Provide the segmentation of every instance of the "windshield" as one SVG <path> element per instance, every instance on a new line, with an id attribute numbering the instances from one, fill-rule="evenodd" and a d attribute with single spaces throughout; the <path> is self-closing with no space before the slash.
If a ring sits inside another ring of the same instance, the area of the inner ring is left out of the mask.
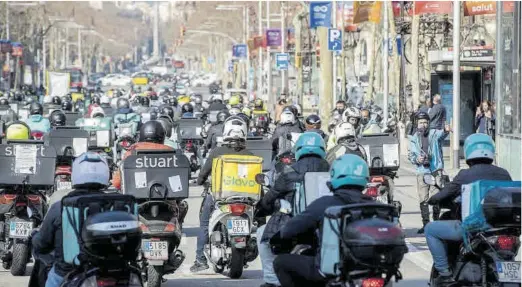
<path id="1" fill-rule="evenodd" d="M 82 82 L 82 73 L 79 71 L 73 71 L 71 72 L 70 73 L 70 78 L 71 82 Z"/>

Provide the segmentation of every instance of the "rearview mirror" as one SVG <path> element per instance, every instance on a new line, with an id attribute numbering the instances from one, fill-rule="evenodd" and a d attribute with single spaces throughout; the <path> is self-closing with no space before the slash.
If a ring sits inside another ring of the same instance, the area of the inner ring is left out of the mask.
<path id="1" fill-rule="evenodd" d="M 262 173 L 258 173 L 260 174 L 256 174 L 255 179 L 256 183 L 263 186 L 268 186 L 268 179 L 266 175 Z"/>
<path id="2" fill-rule="evenodd" d="M 436 181 L 435 177 L 431 174 L 427 173 L 428 174 L 424 174 L 423 179 L 424 183 L 428 185 L 434 186 L 436 185 Z"/>

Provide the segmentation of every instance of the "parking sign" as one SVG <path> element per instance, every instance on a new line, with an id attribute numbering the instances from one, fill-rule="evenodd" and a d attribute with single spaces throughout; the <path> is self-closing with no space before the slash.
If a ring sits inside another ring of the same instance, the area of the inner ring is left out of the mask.
<path id="1" fill-rule="evenodd" d="M 333 51 L 341 51 L 342 49 L 342 34 L 341 30 L 330 28 L 329 27 L 328 34 L 328 50 Z"/>
<path id="2" fill-rule="evenodd" d="M 276 66 L 277 70 L 288 70 L 289 60 L 289 54 L 287 53 L 277 53 L 276 56 Z"/>

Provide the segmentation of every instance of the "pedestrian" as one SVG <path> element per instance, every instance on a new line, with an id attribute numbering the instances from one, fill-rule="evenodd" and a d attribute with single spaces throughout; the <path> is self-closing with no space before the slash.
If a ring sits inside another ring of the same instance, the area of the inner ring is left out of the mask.
<path id="1" fill-rule="evenodd" d="M 447 124 L 444 129 L 439 129 L 429 128 L 429 122 L 430 118 L 428 114 L 420 112 L 416 114 L 417 129 L 415 134 L 409 137 L 409 149 L 408 158 L 412 164 L 416 166 L 417 185 L 417 189 L 423 226 L 422 228 L 418 230 L 418 234 L 424 233 L 424 228 L 430 221 L 430 214 L 428 202 L 430 196 L 430 192 L 438 191 L 433 187 L 424 183 L 423 176 L 427 173 L 431 174 L 435 172 L 441 172 L 444 167 L 444 162 L 442 152 L 442 143 L 448 134 L 450 129 Z M 440 212 L 439 207 L 433 207 L 433 219 L 437 220 Z"/>
<path id="2" fill-rule="evenodd" d="M 430 128 L 435 129 L 441 130 L 444 129 L 444 126 L 446 122 L 446 116 L 447 112 L 445 106 L 441 104 L 441 98 L 440 94 L 435 94 L 432 100 L 433 104 L 431 108 L 428 113 L 430 118 Z"/>
<path id="3" fill-rule="evenodd" d="M 476 132 L 478 133 L 482 133 L 486 134 L 490 136 L 494 139 L 495 131 L 495 123 L 496 119 L 495 115 L 493 111 L 491 102 L 487 101 L 482 101 L 482 104 L 477 108 L 475 120 Z"/>
<path id="4" fill-rule="evenodd" d="M 418 109 L 419 112 L 429 113 L 431 105 L 431 101 L 429 96 L 425 96 L 424 100 L 420 100 L 420 103 Z"/>
<path id="5" fill-rule="evenodd" d="M 274 119 L 275 117 L 275 123 L 277 123 L 280 121 L 280 117 L 284 108 L 287 106 L 287 101 L 285 96 L 283 95 L 281 95 L 275 108 L 275 114 Z"/>

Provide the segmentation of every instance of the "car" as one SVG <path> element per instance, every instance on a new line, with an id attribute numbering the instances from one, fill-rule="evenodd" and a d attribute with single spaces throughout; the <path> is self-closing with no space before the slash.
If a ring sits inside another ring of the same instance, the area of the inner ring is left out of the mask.
<path id="1" fill-rule="evenodd" d="M 129 77 L 121 74 L 110 74 L 100 79 L 100 82 L 101 86 L 130 86 L 132 81 L 133 80 Z"/>

